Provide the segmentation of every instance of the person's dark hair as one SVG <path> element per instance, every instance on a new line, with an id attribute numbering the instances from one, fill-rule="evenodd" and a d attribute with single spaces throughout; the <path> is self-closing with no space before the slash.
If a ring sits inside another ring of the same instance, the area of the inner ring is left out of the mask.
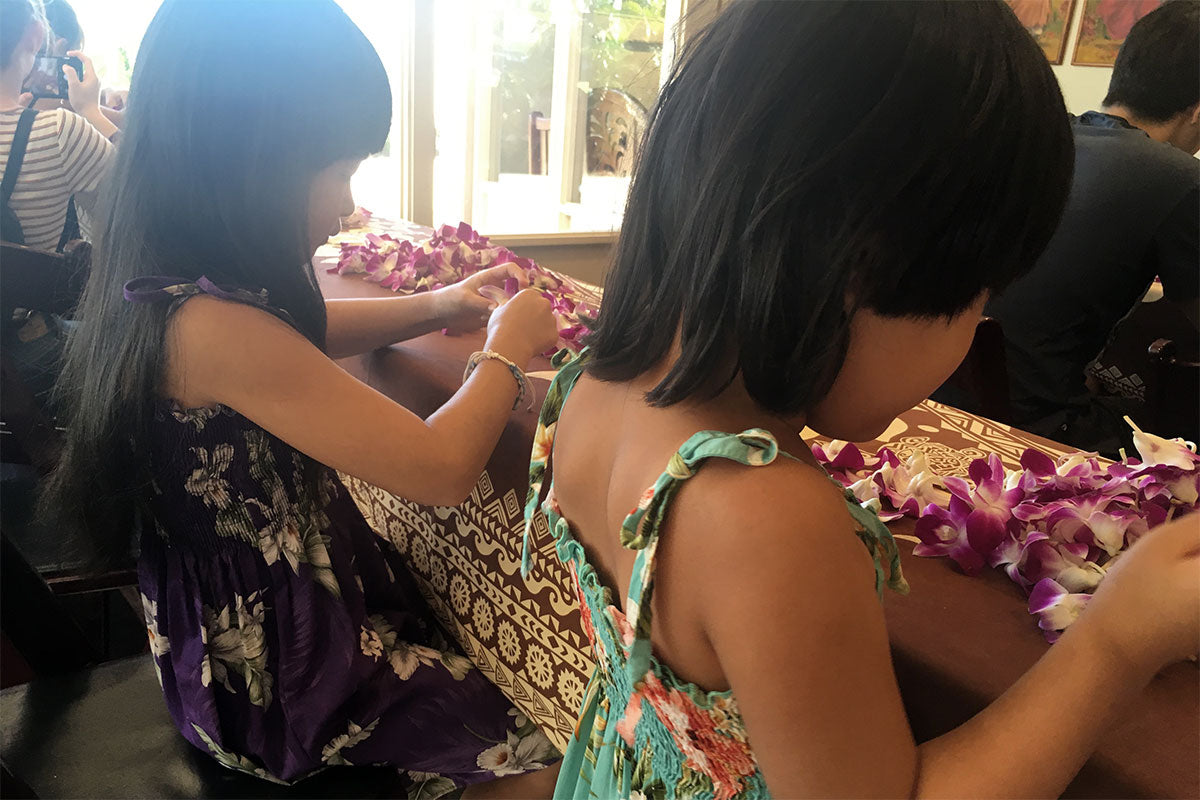
<path id="1" fill-rule="evenodd" d="M 25 35 L 30 24 L 42 18 L 41 5 L 37 0 L 0 0 L 0 68 L 7 68 L 10 64 L 18 44 Z"/>
<path id="2" fill-rule="evenodd" d="M 65 0 L 46 0 L 44 7 L 45 18 L 52 32 L 53 38 L 66 40 L 68 51 L 81 49 L 83 45 L 84 35 L 73 7 Z"/>
<path id="3" fill-rule="evenodd" d="M 668 357 L 678 332 L 682 354 L 646 399 L 658 407 L 717 392 L 740 374 L 752 399 L 769 412 L 792 413 L 810 408 L 827 393 L 845 358 L 852 316 L 862 307 L 893 316 L 944 317 L 964 310 L 985 291 L 998 291 L 1031 266 L 1057 227 L 1073 171 L 1073 144 L 1061 93 L 1043 54 L 1003 2 L 766 2 L 736 1 L 688 47 L 659 96 L 634 175 L 603 303 L 588 343 L 595 355 L 589 371 L 601 380 L 629 381 Z"/>
<path id="4" fill-rule="evenodd" d="M 288 312 L 297 330 L 319 347 L 325 346 L 325 308 L 311 264 L 307 226 L 310 183 L 318 171 L 343 158 L 362 158 L 383 148 L 391 123 L 391 93 L 385 70 L 371 43 L 332 0 L 292 0 L 283 16 L 275 0 L 166 0 L 155 16 L 141 44 L 132 79 L 126 122 L 103 197 L 95 262 L 77 314 L 83 324 L 70 340 L 59 395 L 67 409 L 65 450 L 43 496 L 42 511 L 89 536 L 98 560 L 119 558 L 128 552 L 131 533 L 151 482 L 147 462 L 149 431 L 164 365 L 167 304 L 130 304 L 123 299 L 123 284 L 139 276 L 164 275 L 268 291 L 271 304 Z"/>
<path id="5" fill-rule="evenodd" d="M 1118 53 L 1103 106 L 1122 105 L 1149 122 L 1165 122 L 1200 103 L 1200 3 L 1195 0 L 1172 0 L 1139 20 L 1132 28 Z"/>

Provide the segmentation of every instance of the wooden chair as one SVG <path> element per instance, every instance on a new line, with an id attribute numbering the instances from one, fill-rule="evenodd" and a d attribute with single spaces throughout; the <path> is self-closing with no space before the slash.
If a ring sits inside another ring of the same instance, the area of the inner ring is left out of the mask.
<path id="1" fill-rule="evenodd" d="M 1169 437 L 1181 436 L 1192 441 L 1200 441 L 1200 362 L 1188 360 L 1179 354 L 1179 349 L 1174 341 L 1166 339 L 1157 339 L 1147 348 L 1152 370 L 1152 378 L 1147 388 L 1146 409 L 1146 421 L 1141 425 L 1146 430 Z"/>
<path id="2" fill-rule="evenodd" d="M 2 304 L 4 308 L 26 308 L 51 313 L 69 315 L 74 309 L 84 288 L 91 262 L 91 244 L 81 240 L 73 240 L 67 244 L 62 254 L 39 250 L 6 242 L 0 242 L 0 270 L 3 274 L 3 291 Z"/>
<path id="3" fill-rule="evenodd" d="M 648 118 L 646 110 L 636 99 L 626 93 L 615 89 L 604 88 L 592 90 L 588 100 L 587 169 L 588 175 L 629 176 L 641 145 L 641 140 Z"/>
<path id="4" fill-rule="evenodd" d="M 540 111 L 533 111 L 529 116 L 528 147 L 528 166 L 529 174 L 536 175 L 543 175 L 548 174 L 548 158 L 549 134 L 551 119 L 544 117 Z"/>
<path id="5" fill-rule="evenodd" d="M 2 443 L 3 471 L 0 482 L 0 517 L 7 550 L 24 552 L 32 569 L 54 597 L 104 592 L 98 599 L 102 620 L 109 617 L 109 589 L 123 590 L 136 585 L 136 572 L 131 564 L 97 574 L 61 555 L 75 550 L 59 531 L 49 530 L 33 513 L 38 480 L 56 465 L 63 439 L 51 409 L 39 400 L 6 353 L 0 353 L 0 439 Z M 62 255 L 4 242 L 0 244 L 0 279 L 3 289 L 0 311 L 5 326 L 19 324 L 12 321 L 17 308 L 71 317 L 84 288 L 91 262 L 91 245 L 79 240 L 68 243 Z M 140 603 L 129 603 L 140 615 Z M 107 641 L 107 630 L 101 630 L 101 641 Z"/>
<path id="6" fill-rule="evenodd" d="M 21 324 L 13 315 L 20 309 L 67 316 L 72 314 L 83 291 L 91 261 L 91 245 L 76 239 L 68 244 L 63 254 L 42 251 L 6 242 L 0 243 L 0 282 L 4 286 L 0 301 L 0 323 L 8 330 Z M 46 407 L 37 400 L 18 369 L 7 355 L 0 353 L 0 440 L 5 463 L 28 460 L 44 473 L 56 462 L 61 438 Z"/>
<path id="7" fill-rule="evenodd" d="M 1008 423 L 1013 421 L 1003 333 L 999 320 L 986 316 L 978 323 L 970 349 L 959 367 L 933 396 L 935 400 L 979 414 L 999 422 Z"/>

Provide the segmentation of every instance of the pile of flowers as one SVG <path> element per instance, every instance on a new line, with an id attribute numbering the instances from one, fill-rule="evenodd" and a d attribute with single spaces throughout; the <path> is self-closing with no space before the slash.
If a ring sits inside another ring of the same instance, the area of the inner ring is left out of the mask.
<path id="1" fill-rule="evenodd" d="M 978 575 L 985 565 L 1001 569 L 1029 595 L 1029 610 L 1051 643 L 1078 617 L 1091 595 L 1121 554 L 1150 528 L 1200 507 L 1200 459 L 1188 443 L 1144 433 L 1135 427 L 1134 442 L 1140 457 L 1103 464 L 1094 454 L 1076 453 L 1056 459 L 1032 448 L 1020 457 L 1021 470 L 1007 470 L 995 453 L 970 463 L 968 479 L 933 474 L 920 451 L 903 461 L 887 447 L 868 457 L 852 444 L 840 442 L 813 446 L 814 457 L 865 506 L 875 509 L 885 522 L 904 516 L 917 518 L 915 556 L 949 556 L 968 575 Z"/>
<path id="2" fill-rule="evenodd" d="M 465 222 L 456 226 L 442 225 L 428 241 L 418 244 L 383 234 L 369 233 L 362 244 L 342 243 L 339 261 L 328 271 L 340 274 L 357 273 L 396 292 L 413 293 L 435 290 L 456 282 L 481 270 L 508 263 L 514 264 L 526 272 L 531 286 L 541 291 L 552 304 L 558 324 L 560 346 L 579 351 L 581 338 L 588 333 L 587 320 L 595 317 L 597 309 L 581 299 L 571 285 L 528 259 L 519 257 L 504 247 L 491 245 L 487 237 L 480 235 Z M 485 287 L 482 293 L 501 304 L 518 291 L 517 280 L 509 280 L 504 287 Z"/>

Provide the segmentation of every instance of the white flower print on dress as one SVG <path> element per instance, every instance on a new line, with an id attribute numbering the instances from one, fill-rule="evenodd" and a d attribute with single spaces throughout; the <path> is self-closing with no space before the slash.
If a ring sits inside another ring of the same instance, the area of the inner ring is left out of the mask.
<path id="1" fill-rule="evenodd" d="M 245 502 L 256 509 L 266 524 L 257 531 L 258 546 L 267 564 L 272 565 L 284 558 L 294 574 L 299 574 L 302 562 L 309 564 L 314 579 L 334 597 L 341 598 L 341 589 L 333 570 L 327 547 L 332 538 L 321 533 L 323 526 L 328 526 L 328 518 L 306 493 L 295 503 L 289 495 L 276 467 L 276 462 L 265 433 L 261 431 L 247 431 L 244 436 L 248 453 L 250 474 L 265 490 L 269 503 L 253 497 Z M 297 486 L 305 486 L 303 467 L 297 455 L 293 454 L 293 477 Z"/>
<path id="2" fill-rule="evenodd" d="M 143 593 L 141 598 L 150 650 L 153 655 L 157 658 L 169 652 L 171 647 L 167 636 L 159 634 L 157 616 L 157 602 L 149 600 Z"/>
<path id="3" fill-rule="evenodd" d="M 492 771 L 497 777 L 518 774 L 546 767 L 543 759 L 553 758 L 558 754 L 539 731 L 522 738 L 510 730 L 506 740 L 495 745 L 480 753 L 477 759 L 477 765 L 482 769 Z"/>
<path id="4" fill-rule="evenodd" d="M 205 647 L 204 655 L 201 661 L 201 683 L 203 687 L 207 687 L 211 684 L 212 678 L 212 660 L 209 654 L 207 621 L 200 628 L 200 635 L 202 643 Z M 207 613 L 210 610 L 205 607 L 204 611 L 207 620 Z"/>
<path id="5" fill-rule="evenodd" d="M 436 773 L 413 771 L 408 771 L 407 776 L 411 783 L 406 795 L 409 800 L 427 800 L 443 797 L 453 792 L 458 788 L 452 780 Z"/>
<path id="6" fill-rule="evenodd" d="M 442 664 L 456 681 L 464 680 L 466 676 L 474 667 L 473 662 L 465 656 L 446 650 L 441 650 L 439 656 Z"/>
<path id="7" fill-rule="evenodd" d="M 185 482 L 185 488 L 189 494 L 202 498 L 206 505 L 220 510 L 231 504 L 231 488 L 229 482 L 222 476 L 232 463 L 234 452 L 231 444 L 220 444 L 213 448 L 211 455 L 207 449 L 200 447 L 190 448 L 200 463 Z"/>
<path id="8" fill-rule="evenodd" d="M 171 412 L 173 417 L 177 420 L 181 422 L 192 424 L 197 432 L 202 431 L 209 420 L 217 416 L 221 411 L 220 407 L 200 407 L 185 409 L 174 407 Z"/>
<path id="9" fill-rule="evenodd" d="M 363 654 L 368 656 L 375 660 L 382 656 L 384 651 L 383 645 L 378 634 L 375 630 L 369 630 L 364 626 L 362 626 L 360 636 L 360 648 Z"/>
<path id="10" fill-rule="evenodd" d="M 387 659 L 394 673 L 402 680 L 409 680 L 419 667 L 440 664 L 457 680 L 462 680 L 474 666 L 468 658 L 450 650 L 440 650 L 427 646 L 400 640 L 396 631 L 384 616 L 376 614 L 367 618 L 373 630 L 364 627 L 360 637 L 360 646 L 364 653 L 375 658 L 373 652 L 368 653 L 367 648 L 374 650 L 374 641 L 378 639 L 381 655 Z"/>
<path id="11" fill-rule="evenodd" d="M 287 785 L 285 781 L 279 780 L 249 758 L 226 751 L 211 738 L 204 730 L 192 722 L 192 728 L 206 745 L 214 759 L 222 765 L 234 770 L 248 773 L 267 781 L 278 784 Z"/>
<path id="12" fill-rule="evenodd" d="M 256 591 L 246 598 L 235 594 L 234 612 L 237 622 L 228 605 L 217 612 L 205 605 L 202 610 L 206 630 L 202 638 L 207 643 L 209 680 L 214 679 L 232 693 L 237 692 L 230 679 L 230 672 L 239 673 L 244 680 L 251 703 L 266 708 L 272 703 L 273 676 L 267 670 L 268 653 L 263 626 L 265 619 L 265 608 Z M 205 671 L 202 664 L 202 683 Z"/>
<path id="13" fill-rule="evenodd" d="M 396 675 L 403 680 L 409 679 L 416 671 L 419 666 L 432 666 L 440 657 L 440 652 L 424 646 L 398 640 L 389 654 L 389 660 Z"/>
<path id="14" fill-rule="evenodd" d="M 330 765 L 346 765 L 350 766 L 354 764 L 342 755 L 343 750 L 351 748 L 370 737 L 380 720 L 378 718 L 366 726 L 361 726 L 351 720 L 348 724 L 346 733 L 337 736 L 322 749 L 322 761 Z"/>

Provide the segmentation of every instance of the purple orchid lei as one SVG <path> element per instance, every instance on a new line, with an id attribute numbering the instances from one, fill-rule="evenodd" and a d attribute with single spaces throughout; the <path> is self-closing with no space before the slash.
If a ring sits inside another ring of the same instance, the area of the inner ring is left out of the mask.
<path id="1" fill-rule="evenodd" d="M 1054 642 L 1078 616 L 1105 575 L 1133 542 L 1157 525 L 1200 508 L 1200 459 L 1193 444 L 1148 434 L 1134 427 L 1134 442 L 1141 459 L 1126 457 L 1115 463 L 1102 462 L 1095 454 L 1075 453 L 1056 459 L 1030 447 L 1021 455 L 1021 470 L 1007 470 L 995 453 L 970 463 L 968 479 L 936 475 L 929 469 L 924 454 L 915 451 L 905 462 L 887 447 L 870 456 L 864 455 L 855 445 L 838 441 L 812 445 L 813 454 L 829 473 L 886 522 L 906 516 L 916 518 L 914 556 L 949 556 L 966 575 L 978 575 L 985 565 L 1001 569 L 1028 594 L 1028 607 L 1049 641 Z"/>
<path id="2" fill-rule="evenodd" d="M 595 317 L 597 309 L 580 298 L 570 285 L 529 259 L 519 257 L 503 246 L 492 246 L 487 237 L 481 235 L 465 222 L 457 226 L 443 225 L 425 242 L 418 244 L 383 234 L 368 233 L 363 244 L 343 243 L 338 263 L 327 271 L 339 274 L 362 274 L 364 278 L 398 292 L 415 293 L 435 290 L 454 283 L 481 270 L 507 263 L 515 264 L 527 274 L 531 286 L 541 291 L 551 303 L 558 325 L 559 345 L 578 352 L 582 338 L 588 333 L 587 320 Z M 517 281 L 509 279 L 504 287 L 485 286 L 480 292 L 498 304 L 505 302 L 519 291 Z"/>

